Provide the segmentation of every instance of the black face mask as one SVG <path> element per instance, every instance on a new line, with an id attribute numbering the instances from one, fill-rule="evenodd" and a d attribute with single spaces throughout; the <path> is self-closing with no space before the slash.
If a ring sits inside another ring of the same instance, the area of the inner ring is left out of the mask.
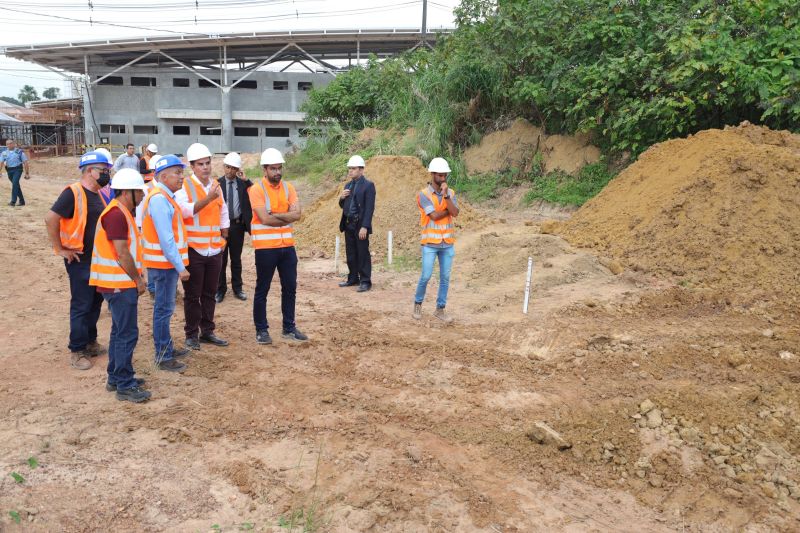
<path id="1" fill-rule="evenodd" d="M 110 172 L 109 170 L 101 170 L 99 176 L 97 180 L 97 183 L 102 187 L 104 187 L 109 184 L 111 179 Z"/>

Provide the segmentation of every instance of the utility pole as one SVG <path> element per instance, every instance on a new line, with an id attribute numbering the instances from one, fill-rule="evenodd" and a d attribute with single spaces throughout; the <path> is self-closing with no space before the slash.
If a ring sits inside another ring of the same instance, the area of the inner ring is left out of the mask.
<path id="1" fill-rule="evenodd" d="M 422 4 L 422 24 L 421 33 L 422 41 L 426 43 L 427 27 L 427 0 L 423 0 Z"/>

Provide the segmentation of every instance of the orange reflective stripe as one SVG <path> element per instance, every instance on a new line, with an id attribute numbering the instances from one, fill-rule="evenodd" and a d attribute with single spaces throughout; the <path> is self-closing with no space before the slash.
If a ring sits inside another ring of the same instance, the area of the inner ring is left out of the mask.
<path id="1" fill-rule="evenodd" d="M 226 243 L 221 234 L 221 211 L 223 199 L 219 197 L 204 207 L 199 213 L 195 213 L 193 217 L 183 218 L 186 229 L 188 245 L 196 249 L 204 249 L 208 248 L 219 249 L 224 248 Z M 191 202 L 195 204 L 205 199 L 207 195 L 202 185 L 193 174 L 192 176 L 184 180 L 184 189 Z"/>
<path id="2" fill-rule="evenodd" d="M 180 208 L 174 200 L 159 187 L 155 186 L 147 195 L 143 202 L 142 231 L 143 263 L 146 268 L 169 269 L 175 268 L 164 255 L 160 244 L 155 226 L 149 214 L 149 203 L 156 194 L 164 195 L 173 207 L 172 227 L 174 238 L 184 265 L 188 265 L 188 246 L 185 226 L 181 214 Z"/>
<path id="3" fill-rule="evenodd" d="M 109 240 L 106 232 L 102 225 L 102 220 L 112 208 L 117 207 L 122 211 L 128 224 L 128 249 L 140 275 L 142 274 L 143 261 L 143 250 L 141 244 L 141 238 L 134 219 L 125 207 L 120 205 L 117 200 L 113 199 L 104 210 L 98 219 L 90 269 L 89 285 L 113 289 L 135 288 L 136 284 L 119 263 L 119 257 L 113 242 Z"/>
<path id="4" fill-rule="evenodd" d="M 295 246 L 292 224 L 278 227 L 262 224 L 254 209 L 251 224 L 251 241 L 254 248 L 258 249 L 281 248 Z M 265 208 L 268 213 L 286 213 L 289 209 L 290 186 L 293 190 L 291 185 L 282 180 L 282 187 L 276 189 L 270 186 L 265 177 L 259 183 L 260 187 L 251 187 L 250 193 L 264 199 Z"/>
<path id="5" fill-rule="evenodd" d="M 421 239 L 421 244 L 440 244 L 443 242 L 449 244 L 455 243 L 455 230 L 453 222 L 453 218 L 450 214 L 435 221 L 426 213 L 417 196 L 417 202 L 420 213 Z M 443 198 L 440 202 L 437 196 L 430 191 L 429 187 L 419 192 L 430 200 L 434 206 L 435 210 L 439 212 L 446 211 L 446 202 Z"/>

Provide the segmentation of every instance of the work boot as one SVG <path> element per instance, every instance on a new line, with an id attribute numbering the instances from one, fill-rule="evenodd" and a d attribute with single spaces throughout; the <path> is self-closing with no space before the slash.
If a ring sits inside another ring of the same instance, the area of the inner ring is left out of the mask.
<path id="1" fill-rule="evenodd" d="M 199 342 L 198 338 L 187 338 L 185 341 L 184 346 L 189 349 L 198 351 L 201 350 L 200 342 Z"/>
<path id="2" fill-rule="evenodd" d="M 267 345 L 272 344 L 272 340 L 267 330 L 258 331 L 256 337 L 258 344 Z"/>
<path id="3" fill-rule="evenodd" d="M 116 398 L 121 401 L 129 401 L 134 403 L 138 403 L 146 401 L 151 397 L 151 393 L 137 386 L 135 387 L 116 392 Z"/>
<path id="4" fill-rule="evenodd" d="M 90 357 L 94 357 L 98 356 L 103 355 L 107 352 L 107 349 L 96 341 L 94 341 L 87 344 L 85 350 L 89 355 Z"/>
<path id="5" fill-rule="evenodd" d="M 106 385 L 106 390 L 109 392 L 115 392 L 117 389 L 116 385 L 113 385 L 107 382 Z M 136 386 L 139 387 L 143 386 L 146 382 L 145 379 L 141 378 L 135 378 Z"/>
<path id="6" fill-rule="evenodd" d="M 229 342 L 217 336 L 213 332 L 209 333 L 200 335 L 199 340 L 201 342 L 223 347 L 229 345 Z"/>
<path id="7" fill-rule="evenodd" d="M 73 368 L 80 370 L 87 370 L 92 367 L 92 363 L 90 359 L 91 355 L 85 350 L 77 352 L 71 352 L 71 358 L 70 363 Z"/>
<path id="8" fill-rule="evenodd" d="M 422 304 L 420 303 L 416 303 L 415 301 L 414 306 L 413 315 L 412 315 L 414 319 L 419 320 L 422 318 Z"/>
<path id="9" fill-rule="evenodd" d="M 182 373 L 186 368 L 187 365 L 183 363 L 173 359 L 167 361 L 163 361 L 158 364 L 159 369 L 165 371 Z"/>
<path id="10" fill-rule="evenodd" d="M 295 328 L 294 330 L 290 331 L 282 331 L 282 337 L 288 339 L 296 341 L 307 341 L 308 337 L 304 334 Z"/>
<path id="11" fill-rule="evenodd" d="M 447 324 L 451 323 L 453 320 L 445 311 L 445 307 L 437 307 L 433 315 L 440 320 Z"/>

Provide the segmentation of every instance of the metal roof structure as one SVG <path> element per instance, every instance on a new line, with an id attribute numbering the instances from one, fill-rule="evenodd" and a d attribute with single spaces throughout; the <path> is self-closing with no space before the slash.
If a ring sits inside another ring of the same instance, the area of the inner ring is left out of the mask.
<path id="1" fill-rule="evenodd" d="M 2 51 L 9 57 L 39 64 L 52 69 L 83 74 L 89 66 L 119 67 L 135 60 L 140 66 L 165 65 L 164 55 L 196 68 L 211 68 L 221 63 L 223 48 L 228 63 L 238 64 L 241 69 L 248 69 L 260 64 L 264 57 L 276 55 L 270 62 L 296 59 L 298 49 L 322 62 L 363 58 L 370 54 L 380 57 L 388 57 L 423 44 L 434 45 L 439 34 L 450 33 L 449 29 L 422 33 L 418 27 L 413 29 L 325 30 L 238 33 L 217 35 L 184 35 L 177 37 L 147 37 L 32 45 L 8 46 Z M 285 49 L 288 43 L 293 50 Z M 141 57 L 149 52 L 148 57 Z"/>

